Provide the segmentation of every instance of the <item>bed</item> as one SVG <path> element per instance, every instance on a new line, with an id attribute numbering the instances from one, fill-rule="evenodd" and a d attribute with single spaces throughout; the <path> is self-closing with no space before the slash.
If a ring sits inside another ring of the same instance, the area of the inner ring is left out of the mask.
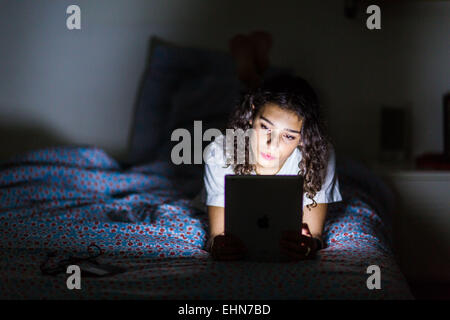
<path id="1" fill-rule="evenodd" d="M 192 206 L 190 200 L 174 189 L 172 168 L 165 162 L 157 161 L 125 168 L 103 150 L 95 147 L 74 147 L 45 148 L 18 155 L 3 163 L 0 172 L 0 231 L 1 261 L 0 298 L 7 299 L 289 299 L 413 299 L 411 292 L 395 260 L 395 256 L 391 249 L 391 228 L 388 217 L 392 199 L 386 186 L 359 163 L 348 159 L 340 159 L 336 165 L 344 201 L 331 205 L 325 227 L 326 246 L 314 260 L 287 263 L 221 262 L 212 260 L 204 249 L 207 229 L 207 215 Z M 100 262 L 125 267 L 127 272 L 104 278 L 83 278 L 81 290 L 68 290 L 66 286 L 67 273 L 50 276 L 41 275 L 40 265 L 51 250 L 59 256 L 76 253 L 83 254 L 92 243 L 102 248 L 102 255 L 97 258 Z M 381 271 L 381 290 L 368 290 L 366 283 L 368 277 L 367 268 L 371 265 L 378 265 Z"/>
<path id="2" fill-rule="evenodd" d="M 336 168 L 344 201 L 330 205 L 324 232 L 326 248 L 320 251 L 314 260 L 287 263 L 225 262 L 213 261 L 204 249 L 208 227 L 207 215 L 192 205 L 191 200 L 200 189 L 202 181 L 202 165 L 174 166 L 167 158 L 172 145 L 160 143 L 171 139 L 167 136 L 175 127 L 186 127 L 191 130 L 194 119 L 203 119 L 203 130 L 213 127 L 220 128 L 239 89 L 229 56 L 216 52 L 165 45 L 160 43 L 154 47 L 149 70 L 144 78 L 136 108 L 129 163 L 120 163 L 101 148 L 87 145 L 49 147 L 18 154 L 0 164 L 0 299 L 9 299 L 284 299 L 414 299 L 407 283 L 397 264 L 392 247 L 391 217 L 395 207 L 395 198 L 384 182 L 356 160 L 340 157 L 338 149 Z M 57 260 L 72 255 L 86 255 L 92 243 L 102 250 L 98 262 L 126 268 L 126 272 L 103 278 L 82 278 L 82 290 L 68 290 L 66 283 L 68 276 L 65 272 L 52 276 L 42 274 L 40 267 L 51 253 Z M 369 290 L 367 286 L 367 268 L 372 265 L 379 266 L 381 273 L 381 289 Z"/>

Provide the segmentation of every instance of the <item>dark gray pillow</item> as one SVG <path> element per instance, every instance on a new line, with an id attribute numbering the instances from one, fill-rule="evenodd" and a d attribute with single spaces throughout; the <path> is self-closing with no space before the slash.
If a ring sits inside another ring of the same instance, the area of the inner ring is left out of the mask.
<path id="1" fill-rule="evenodd" d="M 177 128 L 185 128 L 193 133 L 194 120 L 202 120 L 202 125 L 203 132 L 209 128 L 224 129 L 226 124 L 229 114 L 239 99 L 240 95 L 246 88 L 238 79 L 235 62 L 230 54 L 214 50 L 176 46 L 154 37 L 152 41 L 150 62 L 144 76 L 135 111 L 127 165 L 134 165 L 150 162 L 157 159 L 167 161 L 170 157 L 170 149 L 175 144 L 170 141 L 171 132 Z M 270 77 L 277 74 L 293 72 L 290 68 L 269 67 L 264 74 L 264 78 Z"/>
<path id="2" fill-rule="evenodd" d="M 177 127 L 192 126 L 193 120 L 220 119 L 224 120 L 233 106 L 233 102 L 237 95 L 239 83 L 236 76 L 234 62 L 231 55 L 218 51 L 203 49 L 182 47 L 173 45 L 154 37 L 152 44 L 150 63 L 145 73 L 135 110 L 134 119 L 128 157 L 128 164 L 133 165 L 148 162 L 160 157 L 160 153 L 170 140 L 170 132 Z"/>

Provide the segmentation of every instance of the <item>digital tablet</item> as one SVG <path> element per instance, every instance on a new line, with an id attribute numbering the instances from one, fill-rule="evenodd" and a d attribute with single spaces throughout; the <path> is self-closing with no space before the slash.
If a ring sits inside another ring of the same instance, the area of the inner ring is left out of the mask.
<path id="1" fill-rule="evenodd" d="M 280 252 L 279 243 L 281 235 L 284 230 L 301 230 L 303 207 L 303 177 L 299 175 L 225 175 L 225 233 L 231 234 L 242 240 L 248 251 L 245 260 L 264 261 L 282 261 L 286 260 Z"/>

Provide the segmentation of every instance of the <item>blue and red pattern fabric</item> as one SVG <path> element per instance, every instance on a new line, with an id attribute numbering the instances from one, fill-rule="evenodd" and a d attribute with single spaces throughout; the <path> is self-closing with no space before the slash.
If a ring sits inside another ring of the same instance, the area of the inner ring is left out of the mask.
<path id="1" fill-rule="evenodd" d="M 315 260 L 288 263 L 226 262 L 213 261 L 204 249 L 208 227 L 207 215 L 191 206 L 190 201 L 177 191 L 171 178 L 170 166 L 163 162 L 155 162 L 123 169 L 120 164 L 100 148 L 88 147 L 52 147 L 17 155 L 1 165 L 0 178 L 0 298 L 5 299 L 290 299 L 412 299 L 409 288 L 396 263 L 389 241 L 390 227 L 370 205 L 359 196 L 361 190 L 342 179 L 343 202 L 330 205 L 325 228 L 326 248 L 320 251 Z M 101 262 L 126 267 L 125 273 L 103 278 L 83 278 L 81 290 L 68 290 L 66 284 L 67 274 L 43 276 L 38 268 L 50 250 L 62 256 L 85 253 L 89 244 L 97 244 L 104 253 L 97 259 Z M 382 273 L 382 290 L 369 290 L 366 285 L 367 269 L 371 265 L 378 265 Z"/>

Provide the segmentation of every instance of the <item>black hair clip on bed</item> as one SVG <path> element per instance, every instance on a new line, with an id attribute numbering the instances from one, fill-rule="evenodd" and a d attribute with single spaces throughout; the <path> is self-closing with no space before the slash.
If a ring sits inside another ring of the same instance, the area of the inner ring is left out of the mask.
<path id="1" fill-rule="evenodd" d="M 40 266 L 41 274 L 54 276 L 61 273 L 66 273 L 67 269 L 70 265 L 75 265 L 80 268 L 82 277 L 102 277 L 111 276 L 116 274 L 125 272 L 127 270 L 121 267 L 105 264 L 101 264 L 96 261 L 96 258 L 103 254 L 100 247 L 94 244 L 88 245 L 88 252 L 93 251 L 92 248 L 96 248 L 99 253 L 90 253 L 86 256 L 70 256 L 67 258 L 58 259 L 56 251 L 49 252 L 45 261 Z"/>

